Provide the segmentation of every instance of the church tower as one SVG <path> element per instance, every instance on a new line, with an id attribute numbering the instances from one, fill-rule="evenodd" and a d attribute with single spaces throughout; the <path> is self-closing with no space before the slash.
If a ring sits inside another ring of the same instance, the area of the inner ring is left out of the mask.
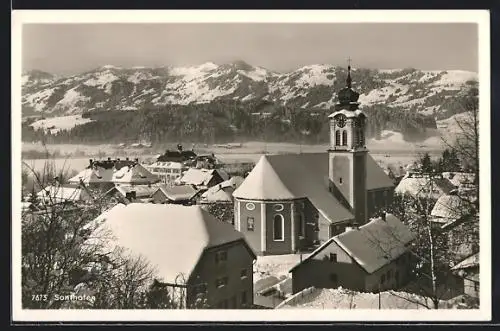
<path id="1" fill-rule="evenodd" d="M 367 173 L 366 166 L 367 150 L 365 144 L 365 134 L 366 116 L 359 108 L 358 98 L 359 94 L 352 89 L 351 71 L 351 67 L 349 62 L 346 86 L 338 92 L 338 102 L 335 106 L 335 111 L 329 116 L 330 124 L 329 171 L 330 189 L 352 212 L 358 225 L 364 224 L 368 221 L 367 208 L 367 190 L 366 183 Z"/>

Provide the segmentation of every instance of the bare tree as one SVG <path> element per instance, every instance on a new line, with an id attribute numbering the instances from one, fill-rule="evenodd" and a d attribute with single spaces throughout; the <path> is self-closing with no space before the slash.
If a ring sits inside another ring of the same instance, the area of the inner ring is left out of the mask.
<path id="1" fill-rule="evenodd" d="M 431 301 L 430 305 L 423 301 L 414 300 L 410 297 L 406 298 L 417 304 L 430 309 L 438 309 L 440 301 L 459 292 L 455 284 L 456 278 L 450 269 L 453 264 L 457 262 L 454 242 L 458 239 L 450 236 L 448 230 L 442 228 L 431 216 L 431 211 L 436 205 L 436 201 L 430 197 L 434 183 L 431 177 L 427 184 L 421 188 L 421 191 L 428 192 L 428 196 L 419 194 L 414 197 L 408 196 L 398 197 L 389 210 L 403 221 L 415 235 L 415 238 L 409 247 L 411 254 L 414 258 L 413 277 L 407 289 L 417 294 L 425 296 Z M 473 209 L 453 210 L 456 224 L 461 224 L 475 218 Z M 388 237 L 396 243 L 401 240 L 395 232 Z M 377 239 L 374 235 L 373 242 L 377 246 Z M 457 208 L 454 206 L 441 206 L 445 208 Z"/>
<path id="2" fill-rule="evenodd" d="M 454 133 L 454 138 L 443 138 L 443 141 L 447 147 L 453 151 L 458 155 L 465 170 L 470 171 L 475 174 L 475 180 L 476 192 L 479 193 L 479 111 L 478 88 L 470 88 L 467 92 L 463 99 L 462 108 L 463 106 L 463 112 L 455 116 L 455 123 L 458 129 L 458 132 Z M 480 195 L 476 194 L 477 198 Z M 477 204 L 479 203 L 477 199 Z"/>

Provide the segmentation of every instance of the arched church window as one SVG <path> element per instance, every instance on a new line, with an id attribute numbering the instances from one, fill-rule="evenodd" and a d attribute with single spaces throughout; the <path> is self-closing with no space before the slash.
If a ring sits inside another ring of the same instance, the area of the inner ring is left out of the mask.
<path id="1" fill-rule="evenodd" d="M 276 241 L 283 241 L 284 239 L 284 219 L 282 215 L 277 213 L 274 217 L 273 222 L 273 239 Z"/>
<path id="2" fill-rule="evenodd" d="M 341 134 L 339 130 L 338 129 L 335 133 L 335 145 L 340 146 L 341 144 Z"/>
<path id="3" fill-rule="evenodd" d="M 347 131 L 345 130 L 343 131 L 342 132 L 342 146 L 347 146 Z"/>

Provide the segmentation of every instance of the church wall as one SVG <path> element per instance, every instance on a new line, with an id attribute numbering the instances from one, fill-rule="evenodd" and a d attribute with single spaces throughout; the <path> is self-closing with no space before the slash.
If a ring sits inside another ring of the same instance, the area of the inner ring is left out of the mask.
<path id="1" fill-rule="evenodd" d="M 240 218 L 240 227 L 239 231 L 243 233 L 248 243 L 255 253 L 260 255 L 261 249 L 261 203 L 257 201 L 250 201 L 235 199 L 235 204 L 239 204 Z M 253 231 L 248 229 L 248 218 L 253 218 L 254 222 L 254 227 Z M 247 204 L 250 203 L 254 205 L 254 210 L 247 210 Z"/>
<path id="2" fill-rule="evenodd" d="M 266 254 L 285 254 L 292 253 L 291 212 L 291 202 L 266 202 L 265 206 L 266 210 L 266 219 L 267 217 L 266 232 L 267 239 L 266 248 Z M 276 215 L 281 215 L 284 221 L 284 225 L 283 232 L 284 230 L 283 240 L 274 240 L 274 219 Z M 298 242 L 298 236 L 296 236 L 296 242 Z"/>
<path id="3" fill-rule="evenodd" d="M 351 163 L 350 156 L 346 154 L 344 155 L 340 154 L 330 154 L 330 167 L 329 169 L 333 169 L 333 171 L 331 170 L 329 175 L 331 180 L 346 199 L 351 204 L 351 198 L 350 194 L 351 188 L 351 171 L 350 167 Z"/>

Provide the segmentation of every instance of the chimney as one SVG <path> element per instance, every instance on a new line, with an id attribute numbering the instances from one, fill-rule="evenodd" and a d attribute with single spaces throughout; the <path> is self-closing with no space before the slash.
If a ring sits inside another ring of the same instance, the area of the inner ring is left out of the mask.
<path id="1" fill-rule="evenodd" d="M 111 161 L 111 157 L 108 157 L 108 161 Z"/>
<path id="2" fill-rule="evenodd" d="M 129 161 L 129 157 L 126 157 L 126 161 Z"/>
<path id="3" fill-rule="evenodd" d="M 386 219 L 386 211 L 382 211 L 381 214 L 381 218 L 385 223 Z"/>
<path id="4" fill-rule="evenodd" d="M 89 159 L 89 164 L 91 167 L 93 163 L 93 159 Z"/>

